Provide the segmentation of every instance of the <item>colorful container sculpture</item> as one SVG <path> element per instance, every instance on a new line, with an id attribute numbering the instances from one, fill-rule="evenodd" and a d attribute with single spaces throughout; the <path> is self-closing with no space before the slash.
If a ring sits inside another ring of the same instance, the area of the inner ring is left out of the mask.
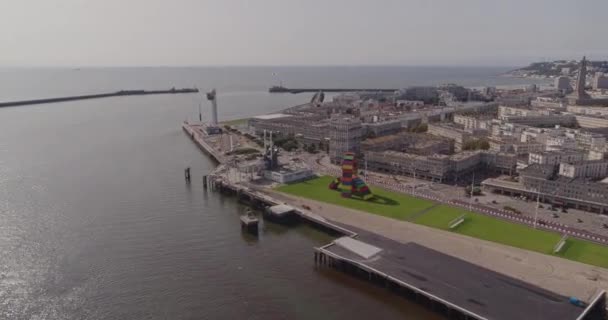
<path id="1" fill-rule="evenodd" d="M 363 180 L 357 176 L 358 169 L 354 153 L 348 152 L 344 154 L 342 162 L 342 176 L 333 180 L 328 187 L 332 190 L 338 190 L 340 185 L 342 185 L 341 192 L 343 197 L 348 198 L 355 196 L 359 197 L 365 200 L 372 198 L 373 196 L 369 188 Z"/>

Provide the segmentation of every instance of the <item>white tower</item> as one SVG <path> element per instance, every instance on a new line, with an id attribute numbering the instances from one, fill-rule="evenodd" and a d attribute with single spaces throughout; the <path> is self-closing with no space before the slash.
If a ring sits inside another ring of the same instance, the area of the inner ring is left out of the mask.
<path id="1" fill-rule="evenodd" d="M 207 93 L 207 99 L 212 102 L 210 103 L 212 104 L 211 109 L 212 116 L 211 117 L 211 123 L 209 123 L 213 126 L 217 126 L 218 124 L 217 103 L 216 91 L 214 88 L 213 90 Z"/>

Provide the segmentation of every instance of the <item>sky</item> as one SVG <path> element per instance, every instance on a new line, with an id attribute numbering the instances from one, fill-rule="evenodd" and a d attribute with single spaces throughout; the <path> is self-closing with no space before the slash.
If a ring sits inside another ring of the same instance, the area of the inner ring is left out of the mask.
<path id="1" fill-rule="evenodd" d="M 179 66 L 282 65 L 460 65 L 509 66 L 526 65 L 534 61 L 579 58 L 584 54 L 593 59 L 608 59 L 608 0 L 309 0 L 0 0 L 0 67 L 25 66 Z"/>

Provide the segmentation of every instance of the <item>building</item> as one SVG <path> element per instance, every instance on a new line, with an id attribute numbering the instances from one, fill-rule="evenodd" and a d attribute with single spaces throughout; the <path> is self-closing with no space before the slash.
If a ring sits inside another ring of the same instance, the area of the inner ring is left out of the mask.
<path id="1" fill-rule="evenodd" d="M 427 133 L 433 135 L 450 139 L 454 141 L 455 151 L 461 151 L 464 145 L 469 142 L 481 137 L 485 136 L 485 132 L 480 132 L 472 133 L 458 127 L 442 123 L 438 124 L 428 124 L 428 128 Z"/>
<path id="2" fill-rule="evenodd" d="M 541 143 L 535 142 L 522 142 L 513 137 L 507 137 L 509 136 L 501 138 L 492 138 L 488 140 L 490 146 L 489 150 L 494 152 L 521 155 L 526 155 L 530 153 L 540 152 L 545 150 L 545 145 Z"/>
<path id="3" fill-rule="evenodd" d="M 368 169 L 381 172 L 385 172 L 393 174 L 412 176 L 418 178 L 441 182 L 452 181 L 456 181 L 462 177 L 469 175 L 481 168 L 497 170 L 504 173 L 511 173 L 515 171 L 516 161 L 516 157 L 512 155 L 481 151 L 464 152 L 450 156 L 444 155 L 417 155 L 394 151 L 371 151 L 365 153 Z"/>
<path id="4" fill-rule="evenodd" d="M 570 112 L 578 114 L 594 116 L 608 116 L 608 109 L 607 107 L 595 106 L 567 106 L 567 111 Z"/>
<path id="5" fill-rule="evenodd" d="M 264 177 L 269 180 L 274 181 L 278 183 L 285 184 L 297 182 L 309 179 L 314 176 L 313 171 L 309 168 L 296 168 L 298 167 L 290 168 L 285 167 L 278 170 L 264 170 L 263 173 Z"/>
<path id="6" fill-rule="evenodd" d="M 562 151 L 553 151 L 533 152 L 529 154 L 529 158 L 528 162 L 529 164 L 552 165 L 556 166 L 563 162 L 567 162 L 567 163 L 583 161 L 585 157 L 584 153 L 583 153 L 578 150 L 564 150 Z"/>
<path id="7" fill-rule="evenodd" d="M 570 163 L 562 162 L 559 168 L 559 174 L 564 177 L 573 178 L 600 179 L 608 176 L 608 161 L 604 160 L 594 160 L 590 161 L 582 161 Z"/>
<path id="8" fill-rule="evenodd" d="M 353 152 L 357 155 L 360 151 L 360 145 L 363 132 L 363 128 L 361 123 L 358 119 L 339 117 L 331 119 L 329 126 L 329 136 L 330 140 L 329 145 L 329 152 L 330 158 L 333 163 L 341 163 L 342 157 L 346 152 Z"/>
<path id="9" fill-rule="evenodd" d="M 533 110 L 526 106 L 522 106 L 520 105 L 516 106 L 500 105 L 498 108 L 498 118 L 503 119 L 510 116 L 524 117 L 533 116 L 538 116 L 542 114 L 537 110 Z"/>
<path id="10" fill-rule="evenodd" d="M 577 148 L 577 143 L 575 139 L 564 135 L 543 135 L 545 139 L 538 139 L 540 142 L 545 144 L 547 150 L 573 149 Z"/>
<path id="11" fill-rule="evenodd" d="M 263 135 L 264 130 L 268 132 L 272 132 L 274 136 L 293 136 L 305 144 L 321 142 L 328 138 L 329 130 L 329 123 L 323 117 L 315 116 L 298 116 L 282 114 L 271 114 L 253 117 L 249 121 L 249 126 L 253 128 L 256 135 L 260 136 Z"/>
<path id="12" fill-rule="evenodd" d="M 608 77 L 605 77 L 603 73 L 597 72 L 596 72 L 592 82 L 592 86 L 594 90 L 608 89 Z"/>
<path id="13" fill-rule="evenodd" d="M 465 130 L 483 129 L 487 130 L 491 129 L 492 117 L 488 116 L 477 117 L 457 114 L 453 118 L 454 123 L 455 123 L 463 126 Z"/>
<path id="14" fill-rule="evenodd" d="M 565 76 L 560 76 L 555 79 L 555 81 L 554 85 L 557 90 L 563 93 L 569 93 L 572 89 L 570 83 L 570 78 Z"/>
<path id="15" fill-rule="evenodd" d="M 398 134 L 364 140 L 361 144 L 361 152 L 374 151 L 378 151 L 376 152 L 391 150 L 420 155 L 445 154 L 452 154 L 454 150 L 454 144 L 452 140 L 423 133 L 402 132 Z"/>
<path id="16" fill-rule="evenodd" d="M 583 128 L 608 128 L 608 117 L 591 116 L 585 115 L 576 115 L 575 117 L 578 125 Z"/>
<path id="17" fill-rule="evenodd" d="M 575 90 L 573 94 L 568 97 L 568 101 L 570 105 L 581 105 L 585 106 L 590 105 L 608 105 L 608 99 L 605 98 L 601 99 L 595 99 L 585 92 L 587 69 L 587 61 L 584 56 L 581 61 L 576 82 Z"/>
<path id="18" fill-rule="evenodd" d="M 566 114 L 547 114 L 543 115 L 538 115 L 506 116 L 502 117 L 503 120 L 511 123 L 523 125 L 527 126 L 540 127 L 553 127 L 557 125 L 570 127 L 576 125 L 576 118 L 574 115 Z"/>
<path id="19" fill-rule="evenodd" d="M 402 122 L 398 119 L 393 119 L 395 120 L 377 121 L 369 123 L 362 123 L 364 135 L 369 136 L 376 137 L 380 137 L 389 135 L 397 133 L 402 130 Z"/>
<path id="20" fill-rule="evenodd" d="M 401 97 L 405 100 L 414 100 L 423 101 L 426 103 L 436 103 L 439 99 L 439 95 L 438 91 L 436 87 L 428 86 L 415 86 L 407 88 L 401 92 Z"/>
<path id="21" fill-rule="evenodd" d="M 573 178 L 557 175 L 554 166 L 534 164 L 520 171 L 520 177 L 519 182 L 501 179 L 488 179 L 482 182 L 482 185 L 486 191 L 516 196 L 525 196 L 555 205 L 579 209 L 597 213 L 608 214 L 608 183 L 595 182 L 580 178 Z"/>
<path id="22" fill-rule="evenodd" d="M 531 107 L 534 108 L 543 108 L 557 110 L 562 110 L 565 108 L 566 104 L 564 100 L 560 98 L 546 97 L 537 97 L 537 98 L 531 101 Z"/>
<path id="23" fill-rule="evenodd" d="M 419 108 L 424 106 L 424 101 L 416 100 L 397 100 L 395 104 L 396 104 L 396 107 L 409 111 L 410 110 Z"/>

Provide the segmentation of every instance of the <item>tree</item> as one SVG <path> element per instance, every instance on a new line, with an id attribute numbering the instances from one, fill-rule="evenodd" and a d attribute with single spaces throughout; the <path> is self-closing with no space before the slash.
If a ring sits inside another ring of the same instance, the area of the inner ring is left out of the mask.
<path id="1" fill-rule="evenodd" d="M 316 144 L 312 143 L 314 144 L 310 144 L 307 148 L 304 149 L 310 153 L 314 153 L 313 154 L 317 152 Z"/>

